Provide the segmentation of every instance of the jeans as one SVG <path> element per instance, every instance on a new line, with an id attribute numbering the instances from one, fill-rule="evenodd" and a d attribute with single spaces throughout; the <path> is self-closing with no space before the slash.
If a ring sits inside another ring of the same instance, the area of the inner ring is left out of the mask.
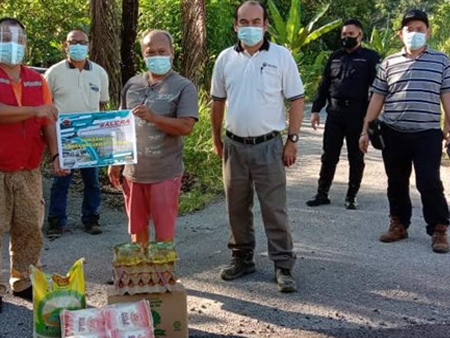
<path id="1" fill-rule="evenodd" d="M 442 130 L 430 130 L 413 133 L 400 133 L 384 125 L 383 132 L 385 147 L 382 154 L 388 179 L 388 197 L 391 217 L 398 217 L 400 221 L 406 228 L 411 224 L 412 206 L 409 191 L 409 182 L 413 165 L 416 176 L 416 185 L 421 197 L 423 208 L 423 214 L 427 227 L 427 234 L 432 235 L 437 224 L 448 225 L 448 207 L 443 191 L 443 187 L 440 177 L 440 168 L 442 152 Z"/>
<path id="2" fill-rule="evenodd" d="M 98 215 L 101 202 L 101 194 L 98 176 L 98 168 L 85 168 L 80 170 L 84 185 L 84 195 L 82 205 L 82 221 L 84 225 L 88 224 L 91 216 Z M 73 170 L 69 175 L 60 177 L 55 176 L 51 190 L 51 194 L 49 210 L 49 218 L 57 218 L 61 226 L 65 226 L 67 222 L 67 217 L 66 213 L 67 205 L 67 197 L 69 188 L 73 175 Z"/>

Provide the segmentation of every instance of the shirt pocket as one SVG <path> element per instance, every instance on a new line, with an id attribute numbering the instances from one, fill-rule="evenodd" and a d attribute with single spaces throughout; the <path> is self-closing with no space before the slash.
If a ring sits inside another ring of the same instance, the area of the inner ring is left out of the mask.
<path id="1" fill-rule="evenodd" d="M 273 94 L 282 91 L 282 79 L 281 72 L 277 68 L 269 66 L 262 66 L 260 72 L 259 81 L 258 79 L 257 87 L 261 92 Z"/>
<path id="2" fill-rule="evenodd" d="M 89 105 L 93 111 L 98 110 L 99 108 L 100 99 L 101 95 L 100 90 L 101 92 L 101 87 L 100 83 L 89 81 L 87 84 L 87 90 L 89 94 L 88 97 L 89 101 Z"/>
<path id="3" fill-rule="evenodd" d="M 341 63 L 340 61 L 338 62 L 333 62 L 330 67 L 330 75 L 332 79 L 340 78 L 341 76 L 342 70 Z"/>

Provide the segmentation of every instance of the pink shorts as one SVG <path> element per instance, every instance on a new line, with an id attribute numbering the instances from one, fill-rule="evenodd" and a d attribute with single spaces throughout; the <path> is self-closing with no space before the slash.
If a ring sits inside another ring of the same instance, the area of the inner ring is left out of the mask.
<path id="1" fill-rule="evenodd" d="M 123 189 L 126 211 L 128 216 L 129 222 L 128 230 L 130 234 L 140 234 L 148 230 L 150 220 L 152 219 L 155 229 L 156 240 L 163 240 L 174 239 L 176 222 L 178 214 L 178 203 L 182 180 L 182 176 L 168 179 L 160 182 L 147 184 L 134 182 L 124 177 Z"/>

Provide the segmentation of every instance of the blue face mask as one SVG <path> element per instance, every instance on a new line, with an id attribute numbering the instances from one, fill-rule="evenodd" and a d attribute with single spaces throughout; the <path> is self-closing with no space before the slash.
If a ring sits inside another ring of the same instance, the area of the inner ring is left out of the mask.
<path id="1" fill-rule="evenodd" d="M 25 55 L 25 49 L 24 45 L 13 42 L 1 42 L 0 45 L 0 63 L 4 63 L 10 65 L 16 65 L 21 64 L 23 60 Z"/>
<path id="2" fill-rule="evenodd" d="M 426 35 L 425 33 L 415 32 L 408 32 L 403 34 L 403 41 L 406 47 L 410 50 L 416 50 L 422 48 L 426 43 Z"/>
<path id="3" fill-rule="evenodd" d="M 163 75 L 169 72 L 172 66 L 171 63 L 171 56 L 151 56 L 145 58 L 146 65 L 148 70 L 152 73 L 156 75 Z"/>
<path id="4" fill-rule="evenodd" d="M 88 50 L 88 46 L 86 45 L 76 44 L 74 45 L 69 45 L 68 50 L 69 55 L 70 59 L 74 60 L 75 61 L 82 61 L 86 59 L 87 58 Z"/>
<path id="5" fill-rule="evenodd" d="M 248 27 L 240 27 L 238 30 L 238 37 L 240 41 L 242 41 L 245 45 L 250 47 L 254 46 L 260 42 L 263 38 L 264 34 L 263 29 L 262 27 L 254 27 L 250 26 Z"/>

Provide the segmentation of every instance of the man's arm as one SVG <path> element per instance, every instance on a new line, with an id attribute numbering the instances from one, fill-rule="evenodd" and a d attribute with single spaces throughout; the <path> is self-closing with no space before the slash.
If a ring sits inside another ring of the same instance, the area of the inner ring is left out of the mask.
<path id="1" fill-rule="evenodd" d="M 69 174 L 71 170 L 65 170 L 60 168 L 58 156 L 58 148 L 57 143 L 56 126 L 54 122 L 49 124 L 42 127 L 42 131 L 50 154 L 52 159 L 53 163 L 52 162 L 54 172 L 56 176 L 63 176 Z"/>
<path id="2" fill-rule="evenodd" d="M 370 122 L 378 118 L 380 114 L 384 104 L 385 100 L 385 96 L 377 93 L 373 93 L 370 102 L 365 119 L 364 118 L 364 123 L 362 131 L 359 142 L 359 146 L 361 151 L 365 153 L 367 152 L 369 142 L 368 131 L 368 126 Z"/>
<path id="3" fill-rule="evenodd" d="M 56 108 L 50 105 L 32 106 L 12 106 L 0 103 L 0 124 L 9 124 L 14 123 L 21 122 L 33 117 L 47 118 L 49 121 L 54 122 L 57 117 L 57 112 Z"/>
<path id="4" fill-rule="evenodd" d="M 320 82 L 315 100 L 313 102 L 311 113 L 311 117 L 310 119 L 312 127 L 315 131 L 320 124 L 320 118 L 319 113 L 321 109 L 325 106 L 329 95 L 329 91 L 331 83 L 330 70 L 332 59 L 332 55 L 328 60 L 323 73 L 321 82 Z"/>
<path id="5" fill-rule="evenodd" d="M 441 100 L 444 112 L 444 129 L 443 127 L 444 138 L 447 140 L 446 145 L 448 145 L 450 141 L 449 137 L 450 129 L 450 91 L 442 94 L 441 95 Z"/>
<path id="6" fill-rule="evenodd" d="M 222 126 L 225 112 L 225 108 L 226 100 L 213 100 L 210 117 L 211 117 L 212 132 L 214 152 L 221 158 L 223 154 L 223 143 L 221 138 L 222 136 Z"/>
<path id="7" fill-rule="evenodd" d="M 288 134 L 299 134 L 303 117 L 304 102 L 304 98 L 300 98 L 290 102 L 290 107 L 288 113 L 289 119 Z M 288 167 L 292 165 L 296 162 L 297 152 L 297 143 L 292 142 L 288 139 L 284 147 L 283 156 L 283 160 L 284 164 Z"/>

